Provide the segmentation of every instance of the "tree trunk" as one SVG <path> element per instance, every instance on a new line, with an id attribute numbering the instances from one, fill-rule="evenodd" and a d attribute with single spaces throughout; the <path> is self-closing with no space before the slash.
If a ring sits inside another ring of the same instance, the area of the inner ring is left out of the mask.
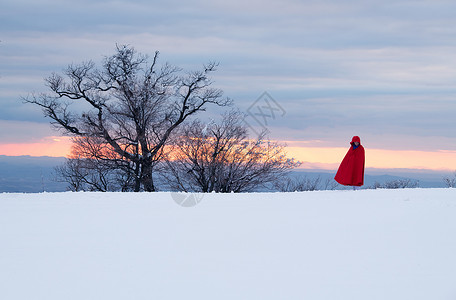
<path id="1" fill-rule="evenodd" d="M 151 161 L 147 160 L 146 159 L 143 163 L 142 170 L 142 181 L 144 189 L 144 191 L 149 192 L 153 192 L 156 190 L 155 189 L 152 176 L 153 168 Z"/>
<path id="2" fill-rule="evenodd" d="M 134 192 L 139 192 L 141 188 L 141 165 L 139 159 L 138 159 L 136 163 L 134 174 Z"/>

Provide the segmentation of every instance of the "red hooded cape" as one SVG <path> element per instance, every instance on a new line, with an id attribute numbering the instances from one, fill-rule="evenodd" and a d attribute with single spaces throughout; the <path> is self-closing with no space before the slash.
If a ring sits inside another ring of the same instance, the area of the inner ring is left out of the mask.
<path id="1" fill-rule="evenodd" d="M 335 177 L 335 180 L 339 183 L 343 185 L 354 186 L 362 186 L 364 182 L 365 151 L 361 144 L 354 150 L 353 146 L 356 141 L 360 143 L 360 139 L 358 136 L 354 136 L 350 144 L 352 145 L 345 156 L 340 165 Z"/>

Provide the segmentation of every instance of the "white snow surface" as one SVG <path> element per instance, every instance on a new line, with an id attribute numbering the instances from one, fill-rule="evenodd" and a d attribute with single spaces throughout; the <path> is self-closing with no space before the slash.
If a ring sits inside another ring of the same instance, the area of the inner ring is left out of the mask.
<path id="1" fill-rule="evenodd" d="M 74 193 L 0 194 L 0 300 L 28 299 L 43 300 L 189 299 L 232 300 L 244 299 L 379 300 L 456 300 L 456 189 L 405 189 L 390 190 L 329 191 L 286 193 L 215 194 L 199 195 L 203 200 L 194 207 L 183 207 L 175 203 L 172 193 Z"/>

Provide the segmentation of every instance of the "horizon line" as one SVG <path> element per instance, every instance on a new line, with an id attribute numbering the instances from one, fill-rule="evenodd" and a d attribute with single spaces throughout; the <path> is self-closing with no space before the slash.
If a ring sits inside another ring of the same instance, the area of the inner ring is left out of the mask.
<path id="1" fill-rule="evenodd" d="M 444 169 L 446 168 L 405 168 L 401 167 L 397 168 L 389 167 L 382 168 L 378 167 L 370 167 L 368 166 L 364 169 L 372 171 L 384 171 L 401 172 L 399 171 L 408 172 L 415 172 L 413 173 L 422 172 L 456 172 L 456 171 L 450 168 Z M 321 163 L 317 162 L 313 163 L 309 162 L 305 162 L 308 166 L 301 167 L 297 167 L 291 170 L 308 170 L 330 172 L 334 172 L 338 170 L 338 165 L 335 167 L 331 166 L 335 164 L 327 163 Z M 43 155 L 39 156 L 33 155 L 12 155 L 0 154 L 0 157 L 19 158 L 42 158 L 69 159 L 65 156 L 55 156 Z"/>

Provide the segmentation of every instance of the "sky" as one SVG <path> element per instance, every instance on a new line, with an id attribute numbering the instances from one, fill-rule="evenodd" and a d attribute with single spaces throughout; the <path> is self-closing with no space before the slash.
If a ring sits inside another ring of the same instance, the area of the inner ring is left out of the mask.
<path id="1" fill-rule="evenodd" d="M 114 53 L 116 44 L 129 44 L 139 52 L 152 55 L 156 50 L 160 51 L 160 59 L 188 70 L 199 69 L 205 62 L 218 61 L 220 66 L 213 76 L 214 87 L 223 89 L 225 95 L 233 99 L 236 107 L 247 113 L 246 121 L 254 131 L 263 128 L 268 130 L 271 138 L 287 143 L 289 153 L 309 167 L 335 168 L 345 154 L 353 135 L 359 135 L 366 150 L 366 167 L 393 168 L 456 169 L 456 32 L 456 1 L 425 0 L 421 1 L 357 1 L 353 0 L 309 1 L 282 0 L 278 1 L 216 1 L 212 0 L 186 1 L 108 1 L 22 0 L 10 1 L 0 0 L 0 155 L 62 156 L 69 152 L 70 140 L 51 128 L 38 107 L 21 102 L 21 96 L 47 91 L 43 80 L 54 72 L 60 73 L 69 64 L 90 60 L 101 62 L 104 57 Z"/>

